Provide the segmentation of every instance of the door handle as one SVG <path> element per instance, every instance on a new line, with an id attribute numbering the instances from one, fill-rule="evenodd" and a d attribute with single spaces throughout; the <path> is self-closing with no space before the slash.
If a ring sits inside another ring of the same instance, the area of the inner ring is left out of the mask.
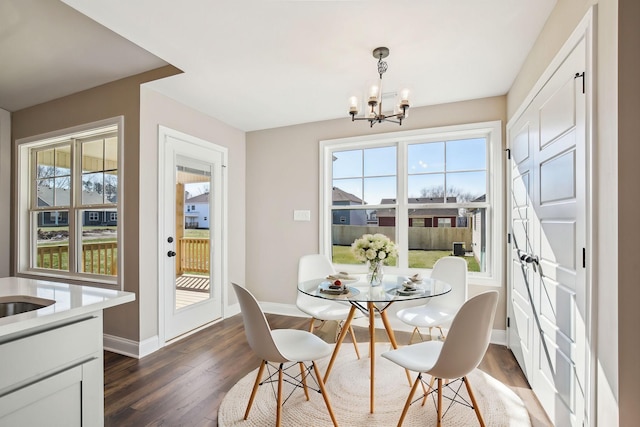
<path id="1" fill-rule="evenodd" d="M 167 254 L 168 257 L 174 257 L 176 256 L 176 252 L 172 251 L 168 251 Z"/>

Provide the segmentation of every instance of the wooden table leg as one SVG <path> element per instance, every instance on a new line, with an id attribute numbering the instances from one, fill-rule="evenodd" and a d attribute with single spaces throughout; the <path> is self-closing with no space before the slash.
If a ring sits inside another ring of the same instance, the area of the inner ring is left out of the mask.
<path id="1" fill-rule="evenodd" d="M 394 349 L 397 349 L 398 347 L 393 329 L 392 330 L 386 311 L 386 307 L 385 310 L 381 311 L 380 315 L 387 334 L 390 341 Z M 412 385 L 411 377 L 409 371 L 405 368 L 406 375 L 410 386 Z"/>
<path id="2" fill-rule="evenodd" d="M 369 322 L 370 346 L 370 409 L 370 413 L 374 413 L 374 404 L 375 376 L 375 307 L 373 302 L 368 302 Z"/>
<path id="3" fill-rule="evenodd" d="M 326 383 L 331 370 L 343 341 L 350 327 L 352 321 L 355 315 L 356 306 L 352 305 L 350 309 L 349 313 L 340 333 L 333 352 L 328 366 L 325 373 L 323 381 Z"/>

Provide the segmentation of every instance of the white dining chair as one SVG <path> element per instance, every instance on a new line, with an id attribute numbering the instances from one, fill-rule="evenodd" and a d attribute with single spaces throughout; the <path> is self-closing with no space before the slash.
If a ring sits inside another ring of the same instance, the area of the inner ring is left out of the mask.
<path id="1" fill-rule="evenodd" d="M 299 364 L 300 374 L 287 374 L 287 382 L 303 389 L 307 400 L 309 400 L 308 387 L 306 379 L 313 369 L 315 380 L 321 393 L 334 426 L 338 426 L 320 373 L 315 360 L 329 356 L 332 352 L 332 347 L 320 338 L 310 332 L 294 329 L 281 329 L 271 330 L 267 320 L 256 299 L 248 290 L 236 284 L 231 283 L 238 298 L 243 318 L 245 332 L 249 345 L 258 357 L 262 359 L 245 413 L 244 420 L 248 419 L 249 413 L 257 392 L 259 385 L 275 382 L 276 372 L 269 372 L 269 377 L 262 382 L 262 376 L 266 366 L 277 368 L 277 393 L 276 426 L 280 426 L 282 407 L 283 379 L 284 371 Z M 309 367 L 305 362 L 311 362 Z"/>
<path id="2" fill-rule="evenodd" d="M 446 340 L 442 341 L 428 341 L 407 346 L 383 353 L 382 356 L 404 368 L 418 373 L 404 406 L 398 425 L 401 426 L 413 399 L 418 384 L 422 383 L 425 390 L 422 401 L 423 406 L 431 393 L 437 392 L 437 426 L 441 426 L 443 409 L 442 400 L 443 395 L 443 379 L 449 380 L 444 387 L 452 388 L 457 381 L 462 381 L 465 385 L 472 404 L 462 401 L 468 406 L 472 406 L 481 426 L 485 425 L 467 376 L 478 366 L 485 354 L 489 344 L 498 298 L 498 291 L 488 291 L 472 298 L 465 302 L 454 318 Z M 427 387 L 423 379 L 423 373 L 432 377 Z M 455 395 L 451 400 L 450 405 L 460 397 L 455 389 Z M 433 389 L 434 380 L 437 380 L 437 389 Z"/>
<path id="3" fill-rule="evenodd" d="M 409 342 L 411 343 L 416 332 L 421 339 L 423 339 L 419 328 L 428 328 L 430 337 L 433 328 L 438 328 L 442 340 L 445 336 L 441 328 L 449 325 L 458 310 L 467 299 L 467 264 L 464 258 L 450 256 L 441 258 L 435 263 L 430 278 L 441 280 L 451 285 L 451 291 L 443 295 L 428 299 L 427 304 L 401 309 L 396 314 L 397 318 L 406 324 L 414 327 Z"/>
<path id="4" fill-rule="evenodd" d="M 297 294 L 296 305 L 299 310 L 308 315 L 311 316 L 309 328 L 310 333 L 314 330 L 314 326 L 316 319 L 322 322 L 329 321 L 338 321 L 341 326 L 348 316 L 351 306 L 350 304 L 343 302 L 317 298 L 307 295 L 298 290 Z M 319 254 L 310 254 L 300 257 L 298 265 L 298 284 L 309 280 L 323 278 L 336 273 L 332 263 L 325 255 Z M 348 331 L 350 333 L 357 357 L 360 358 L 356 337 L 353 329 L 350 324 Z"/>

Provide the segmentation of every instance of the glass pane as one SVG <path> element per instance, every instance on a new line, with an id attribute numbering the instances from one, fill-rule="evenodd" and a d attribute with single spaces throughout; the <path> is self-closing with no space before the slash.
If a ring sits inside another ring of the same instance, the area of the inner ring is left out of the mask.
<path id="1" fill-rule="evenodd" d="M 372 210 L 354 209 L 332 210 L 332 259 L 333 263 L 342 264 L 364 264 L 357 259 L 351 251 L 351 246 L 355 240 L 360 238 L 365 234 L 373 234 L 380 233 L 385 235 L 395 242 L 396 231 L 395 229 L 396 219 L 396 211 L 393 207 L 388 209 Z M 384 264 L 395 266 L 397 262 L 396 258 L 389 258 Z"/>
<path id="2" fill-rule="evenodd" d="M 482 171 L 483 172 L 464 172 L 447 174 L 447 196 L 450 198 L 455 198 L 455 202 L 461 203 L 466 202 L 480 201 L 483 202 L 486 200 L 486 172 Z"/>
<path id="3" fill-rule="evenodd" d="M 371 178 L 364 179 L 364 199 L 365 203 L 370 205 L 395 203 L 396 199 L 396 176 L 391 177 Z"/>
<path id="4" fill-rule="evenodd" d="M 55 178 L 54 181 L 54 186 L 55 190 L 54 195 L 54 206 L 69 206 L 71 201 L 70 190 L 70 176 Z"/>
<path id="5" fill-rule="evenodd" d="M 82 169 L 83 173 L 88 172 L 104 171 L 104 165 L 103 138 L 94 141 L 84 142 L 82 144 Z"/>
<path id="6" fill-rule="evenodd" d="M 40 268 L 69 271 L 69 224 L 68 211 L 41 211 L 36 214 L 36 230 L 37 238 L 35 258 L 35 267 Z"/>
<path id="7" fill-rule="evenodd" d="M 37 152 L 36 157 L 36 174 L 38 179 L 46 178 L 55 176 L 55 149 L 50 149 Z"/>
<path id="8" fill-rule="evenodd" d="M 37 192 L 37 201 L 36 206 L 40 207 L 54 206 L 54 193 L 53 189 L 54 187 L 54 183 L 53 179 L 41 179 L 36 182 Z"/>
<path id="9" fill-rule="evenodd" d="M 361 205 L 363 196 L 362 191 L 362 179 L 334 179 L 333 184 L 332 195 L 333 205 Z"/>
<path id="10" fill-rule="evenodd" d="M 71 173 L 71 150 L 70 146 L 64 146 L 55 149 L 55 176 L 69 176 Z"/>
<path id="11" fill-rule="evenodd" d="M 104 190 L 105 198 L 104 203 L 109 203 L 113 204 L 117 203 L 118 180 L 118 176 L 116 171 L 111 172 L 105 172 L 104 179 Z"/>
<path id="12" fill-rule="evenodd" d="M 442 257 L 454 255 L 464 257 L 467 262 L 469 272 L 484 272 L 486 263 L 487 234 L 485 209 L 450 209 L 444 208 L 430 209 L 409 209 L 409 228 L 408 232 L 409 244 L 409 268 L 432 268 L 436 261 Z"/>
<path id="13" fill-rule="evenodd" d="M 333 152 L 333 167 L 332 176 L 334 179 L 360 177 L 362 176 L 362 156 L 363 150 L 354 150 L 350 151 L 339 151 Z"/>
<path id="14" fill-rule="evenodd" d="M 104 174 L 101 172 L 97 173 L 82 174 L 82 205 L 99 204 L 104 204 Z"/>
<path id="15" fill-rule="evenodd" d="M 104 153 L 104 170 L 117 170 L 118 168 L 117 162 L 118 156 L 118 146 L 116 137 L 105 138 Z"/>
<path id="16" fill-rule="evenodd" d="M 210 193 L 212 181 L 210 165 L 201 164 L 193 159 L 178 157 L 178 163 L 176 167 L 176 198 L 179 202 L 175 204 L 176 220 L 176 227 L 175 231 L 176 241 L 175 271 L 176 273 L 174 290 L 175 294 L 175 309 L 179 310 L 202 301 L 212 298 L 210 261 L 211 257 L 211 226 L 213 222 L 210 216 L 210 208 L 216 203 L 214 195 Z"/>
<path id="17" fill-rule="evenodd" d="M 444 148 L 445 146 L 443 142 L 412 144 L 408 146 L 408 174 L 416 174 L 434 172 L 444 172 L 445 161 L 444 152 Z"/>
<path id="18" fill-rule="evenodd" d="M 486 138 L 471 139 L 451 141 L 446 142 L 446 156 L 447 162 L 446 167 L 447 171 L 477 170 L 486 169 Z"/>
<path id="19" fill-rule="evenodd" d="M 408 187 L 409 203 L 440 203 L 444 202 L 444 174 L 426 174 L 422 175 L 410 175 L 408 178 Z M 421 199 L 427 198 L 429 200 L 416 201 L 411 199 Z"/>
<path id="20" fill-rule="evenodd" d="M 364 176 L 370 177 L 375 176 L 381 176 L 396 175 L 396 149 L 395 145 L 390 147 L 385 147 L 369 149 L 364 149 Z"/>
<path id="21" fill-rule="evenodd" d="M 79 270 L 86 273 L 93 274 L 113 276 L 117 276 L 117 257 L 118 253 L 117 240 L 117 210 L 87 210 L 79 211 L 80 221 L 82 229 L 81 246 L 82 247 L 79 265 Z"/>

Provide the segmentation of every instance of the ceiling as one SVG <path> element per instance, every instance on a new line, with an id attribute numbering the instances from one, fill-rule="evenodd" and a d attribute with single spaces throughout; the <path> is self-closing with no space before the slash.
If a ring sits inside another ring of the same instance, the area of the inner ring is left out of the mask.
<path id="1" fill-rule="evenodd" d="M 407 86 L 411 91 L 411 107 L 417 107 L 506 94 L 557 0 L 315 0 L 190 0 L 184 3 L 171 0 L 62 0 L 83 14 L 79 14 L 61 2 L 49 0 L 0 0 L 0 53 L 4 63 L 0 73 L 0 107 L 13 111 L 169 63 L 185 72 L 148 84 L 151 88 L 241 130 L 250 131 L 329 119 L 347 118 L 348 99 L 352 94 L 362 97 L 368 85 L 377 79 L 376 62 L 370 51 L 379 46 L 389 47 L 388 68 L 383 80 L 383 93 L 391 93 Z"/>

